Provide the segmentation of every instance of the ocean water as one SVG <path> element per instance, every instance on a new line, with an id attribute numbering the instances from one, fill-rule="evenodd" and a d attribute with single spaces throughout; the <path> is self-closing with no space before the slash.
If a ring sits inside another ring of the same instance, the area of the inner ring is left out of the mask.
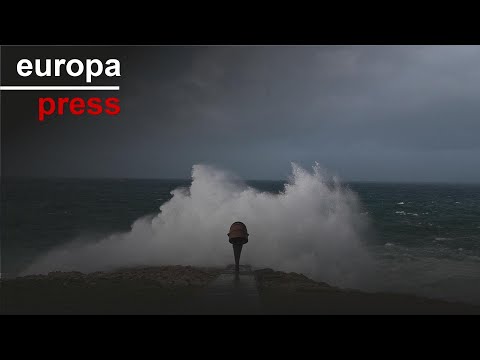
<path id="1" fill-rule="evenodd" d="M 358 196 L 360 205 L 359 212 L 368 219 L 368 230 L 361 240 L 362 244 L 374 260 L 375 272 L 380 275 L 375 279 L 374 290 L 408 293 L 450 300 L 480 304 L 480 185 L 415 184 L 359 183 L 347 183 L 346 187 L 350 189 Z M 171 191 L 180 187 L 188 188 L 192 180 L 78 179 L 2 178 L 1 239 L 1 268 L 3 277 L 18 275 L 32 264 L 37 258 L 73 241 L 78 244 L 97 242 L 115 233 L 129 232 L 137 219 L 158 213 L 160 207 L 172 198 Z M 284 181 L 246 181 L 248 185 L 263 193 L 277 194 L 284 190 Z"/>

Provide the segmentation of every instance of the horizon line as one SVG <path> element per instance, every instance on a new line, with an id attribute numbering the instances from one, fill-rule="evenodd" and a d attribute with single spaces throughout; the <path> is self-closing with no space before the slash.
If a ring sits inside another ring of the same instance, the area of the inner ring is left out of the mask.
<path id="1" fill-rule="evenodd" d="M 54 179 L 77 180 L 147 180 L 192 181 L 191 177 L 120 177 L 106 176 L 100 177 L 88 176 L 84 177 L 74 176 L 50 176 L 28 175 L 0 175 L 0 179 L 7 178 L 20 178 L 43 179 Z M 462 182 L 458 181 L 440 180 L 372 180 L 344 179 L 340 182 L 345 184 L 352 183 L 377 183 L 400 184 L 429 184 L 472 185 L 480 185 L 480 181 L 466 181 Z M 284 182 L 288 182 L 288 178 L 284 179 L 255 179 L 245 179 L 242 181 L 263 181 Z"/>

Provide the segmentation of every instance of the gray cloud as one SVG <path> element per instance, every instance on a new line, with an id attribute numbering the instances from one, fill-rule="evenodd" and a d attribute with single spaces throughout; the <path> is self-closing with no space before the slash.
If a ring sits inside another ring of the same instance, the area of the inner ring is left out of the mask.
<path id="1" fill-rule="evenodd" d="M 283 178 L 288 174 L 290 160 L 308 164 L 316 160 L 346 179 L 402 181 L 480 181 L 480 58 L 480 46 L 213 46 L 209 47 L 153 47 L 142 50 L 142 57 L 134 57 L 124 75 L 122 118 L 119 126 L 99 132 L 92 128 L 76 130 L 74 141 L 72 129 L 66 129 L 63 147 L 75 145 L 77 150 L 66 150 L 63 155 L 57 155 L 60 168 L 72 173 L 106 176 L 165 177 L 187 177 L 192 163 L 205 162 L 225 166 L 247 178 Z M 79 155 L 84 152 L 95 154 L 95 164 L 87 162 Z M 104 140 L 108 131 L 108 145 Z M 88 149 L 84 141 L 88 137 Z"/>

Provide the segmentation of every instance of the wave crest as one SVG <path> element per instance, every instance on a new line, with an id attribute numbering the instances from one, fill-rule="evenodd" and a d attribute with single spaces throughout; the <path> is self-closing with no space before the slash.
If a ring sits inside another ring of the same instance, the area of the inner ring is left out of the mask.
<path id="1" fill-rule="evenodd" d="M 233 253 L 226 234 L 231 223 L 241 221 L 246 224 L 250 235 L 248 244 L 244 246 L 241 262 L 260 267 L 270 267 L 278 270 L 299 272 L 334 285 L 354 287 L 358 286 L 371 262 L 370 258 L 362 243 L 362 235 L 367 227 L 367 219 L 361 214 L 358 197 L 335 178 L 331 177 L 316 164 L 310 172 L 292 163 L 292 176 L 283 191 L 277 194 L 263 192 L 248 186 L 239 179 L 225 171 L 206 165 L 193 165 L 192 182 L 190 188 L 178 188 L 172 191 L 173 197 L 161 206 L 159 214 L 135 220 L 130 232 L 111 235 L 95 243 L 73 244 L 52 250 L 35 261 L 22 275 L 47 272 L 56 270 L 65 271 L 77 270 L 87 272 L 112 269 L 125 266 L 170 264 L 212 266 L 222 266 L 233 262 Z"/>

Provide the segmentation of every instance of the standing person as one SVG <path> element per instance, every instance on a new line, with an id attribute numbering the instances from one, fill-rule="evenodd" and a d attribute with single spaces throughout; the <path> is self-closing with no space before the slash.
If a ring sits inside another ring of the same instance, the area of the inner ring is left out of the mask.
<path id="1" fill-rule="evenodd" d="M 248 235 L 247 229 L 244 223 L 240 222 L 234 222 L 231 226 L 228 234 L 229 241 L 233 246 L 235 262 L 235 271 L 238 276 L 239 270 L 239 265 L 240 257 L 243 245 L 247 243 L 249 234 Z"/>

